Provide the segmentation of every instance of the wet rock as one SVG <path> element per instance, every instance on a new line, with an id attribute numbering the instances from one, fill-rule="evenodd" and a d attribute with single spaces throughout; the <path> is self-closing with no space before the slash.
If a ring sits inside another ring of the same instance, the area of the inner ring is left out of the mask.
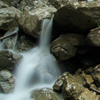
<path id="1" fill-rule="evenodd" d="M 95 67 L 93 73 L 92 71 L 92 76 L 97 86 L 100 86 L 100 64 Z"/>
<path id="2" fill-rule="evenodd" d="M 8 30 L 10 28 L 18 25 L 15 19 L 16 14 L 18 17 L 19 17 L 21 13 L 19 10 L 13 7 L 12 7 L 5 6 L 5 3 L 3 7 L 3 5 L 4 4 L 0 1 L 0 3 L 1 5 L 2 4 L 1 6 L 0 4 L 0 18 L 1 19 L 0 22 L 0 29 L 3 29 Z"/>
<path id="3" fill-rule="evenodd" d="M 98 95 L 96 95 L 96 93 L 91 91 L 86 88 L 85 88 L 78 98 L 76 99 L 79 100 L 100 100 L 100 96 Z"/>
<path id="4" fill-rule="evenodd" d="M 66 72 L 62 74 L 58 79 L 53 86 L 53 89 L 56 91 L 61 92 L 62 90 L 63 83 L 66 76 L 68 76 L 68 74 L 70 73 Z"/>
<path id="5" fill-rule="evenodd" d="M 48 88 L 41 88 L 43 89 L 38 89 L 33 91 L 31 97 L 32 98 L 36 100 L 63 100 L 62 96 L 59 96 L 58 98 L 58 96 L 52 89 Z"/>
<path id="6" fill-rule="evenodd" d="M 99 21 L 100 23 L 99 13 L 100 15 L 99 11 L 100 7 L 99 8 L 100 2 L 100 1 L 96 2 L 95 1 L 91 2 L 87 2 L 83 1 L 85 2 L 73 2 L 67 3 L 67 5 L 59 9 L 58 10 L 55 15 L 54 20 L 56 25 L 55 25 L 58 30 L 59 33 L 59 31 L 63 32 L 61 31 L 66 32 L 76 32 L 88 34 L 86 33 L 89 32 L 89 30 L 94 28 L 98 26 Z"/>
<path id="7" fill-rule="evenodd" d="M 86 81 L 86 85 L 90 86 L 94 81 L 92 77 L 90 76 L 92 75 L 87 75 L 84 73 L 82 73 L 82 75 Z"/>
<path id="8" fill-rule="evenodd" d="M 5 50 L 1 50 L 0 53 L 0 69 L 8 69 L 9 70 L 13 69 L 16 63 L 16 59 L 14 57 L 13 59 L 13 54 L 10 52 Z M 6 63 L 5 64 L 5 62 L 6 62 Z"/>
<path id="9" fill-rule="evenodd" d="M 62 60 L 66 60 L 76 55 L 76 50 L 78 49 L 74 46 L 79 46 L 84 44 L 83 40 L 84 42 L 84 37 L 81 35 L 70 33 L 68 34 L 64 34 L 59 37 L 55 40 L 53 42 L 51 46 L 51 52 L 57 59 Z"/>
<path id="10" fill-rule="evenodd" d="M 87 37 L 86 40 L 87 38 L 87 42 L 89 45 L 96 46 L 100 46 L 100 27 L 98 27 L 96 28 L 91 30 L 87 36 Z"/>
<path id="11" fill-rule="evenodd" d="M 17 45 L 16 46 L 16 50 L 20 52 L 27 51 L 33 48 L 35 45 L 34 41 L 26 36 L 22 35 L 19 39 Z"/>
<path id="12" fill-rule="evenodd" d="M 7 70 L 1 70 L 0 73 L 0 86 L 1 90 L 5 93 L 11 93 L 12 92 L 15 85 L 15 83 L 14 85 L 15 80 L 11 73 Z"/>
<path id="13" fill-rule="evenodd" d="M 76 99 L 82 92 L 84 88 L 82 84 L 74 78 L 72 77 L 65 77 L 65 78 L 62 90 L 63 94 L 64 100 L 76 100 Z"/>

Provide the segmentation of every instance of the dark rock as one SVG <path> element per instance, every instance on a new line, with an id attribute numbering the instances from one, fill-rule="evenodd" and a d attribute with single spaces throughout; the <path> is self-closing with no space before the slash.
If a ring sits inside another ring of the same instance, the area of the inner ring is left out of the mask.
<path id="1" fill-rule="evenodd" d="M 0 53 L 0 69 L 8 69 L 9 70 L 13 69 L 16 63 L 16 59 L 14 57 L 13 59 L 13 54 L 11 52 L 3 50 L 1 50 Z M 6 62 L 6 63 L 5 64 L 5 62 Z"/>
<path id="2" fill-rule="evenodd" d="M 34 38 L 31 38 L 27 36 L 23 35 L 19 38 L 19 39 L 16 46 L 16 50 L 20 52 L 27 51 L 33 48 L 35 45 L 36 44 L 34 40 L 33 42 Z"/>
<path id="3" fill-rule="evenodd" d="M 77 48 L 73 46 L 79 46 L 84 44 L 84 38 L 82 35 L 74 34 L 69 33 L 71 34 L 64 34 L 60 36 L 60 37 L 53 41 L 52 45 L 51 46 L 51 52 L 57 59 L 62 60 L 66 60 L 74 56 L 75 56 Z"/>
<path id="4" fill-rule="evenodd" d="M 86 34 L 90 31 L 89 30 L 94 28 L 97 27 L 99 22 L 100 22 L 99 13 L 100 7 L 97 5 L 100 5 L 100 1 L 96 2 L 95 1 L 93 2 L 72 2 L 65 4 L 67 5 L 59 9 L 58 10 L 55 15 L 54 19 L 55 25 L 56 23 L 55 28 L 57 28 L 59 33 L 59 31 L 68 32 L 77 32 Z"/>
<path id="5" fill-rule="evenodd" d="M 91 74 L 92 73 L 94 68 L 92 67 L 90 67 L 88 68 L 84 71 L 86 74 Z"/>
<path id="6" fill-rule="evenodd" d="M 87 43 L 90 45 L 95 46 L 99 46 L 100 48 L 100 27 L 98 27 L 96 28 L 91 30 L 87 36 L 87 37 L 86 40 L 87 38 Z"/>

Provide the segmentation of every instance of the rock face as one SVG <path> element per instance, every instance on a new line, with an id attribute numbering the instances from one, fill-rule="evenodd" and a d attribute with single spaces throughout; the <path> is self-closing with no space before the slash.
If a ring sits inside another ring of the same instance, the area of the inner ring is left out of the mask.
<path id="1" fill-rule="evenodd" d="M 51 52 L 57 59 L 62 60 L 66 60 L 74 56 L 75 56 L 77 48 L 74 46 L 79 46 L 84 44 L 84 37 L 81 35 L 70 33 L 68 34 L 64 34 L 59 37 L 55 40 L 53 42 L 51 46 Z"/>
<path id="2" fill-rule="evenodd" d="M 87 36 L 87 37 L 86 40 L 87 38 L 87 43 L 90 45 L 96 46 L 100 47 L 100 27 L 98 27 L 96 28 L 91 30 Z"/>
<path id="3" fill-rule="evenodd" d="M 7 29 L 11 28 L 11 26 L 14 26 L 12 27 L 17 26 L 17 23 L 15 19 L 16 14 L 17 16 L 21 16 L 20 15 L 21 12 L 17 9 L 13 7 L 8 7 L 7 5 L 3 4 L 4 3 L 0 1 L 0 20 L 1 18 L 0 23 L 0 29 L 2 29 L 9 30 Z M 10 23 L 10 27 L 9 25 Z"/>
<path id="4" fill-rule="evenodd" d="M 100 21 L 99 16 L 100 15 L 99 11 L 100 7 L 99 8 L 100 2 L 100 1 L 95 2 L 96 1 L 92 2 L 73 2 L 67 3 L 67 5 L 59 9 L 58 10 L 55 15 L 54 20 L 57 28 L 58 30 L 60 26 L 60 30 L 64 31 L 73 32 L 86 33 L 91 29 L 97 27 Z"/>
<path id="5" fill-rule="evenodd" d="M 9 93 L 11 93 L 15 85 L 14 84 L 14 80 L 15 82 L 14 78 L 11 73 L 7 70 L 1 70 L 0 73 L 0 85 L 1 91 L 0 92 Z"/>

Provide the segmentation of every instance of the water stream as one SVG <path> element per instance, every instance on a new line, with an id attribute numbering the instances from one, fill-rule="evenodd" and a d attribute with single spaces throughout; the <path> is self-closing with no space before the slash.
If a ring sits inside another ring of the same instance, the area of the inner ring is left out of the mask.
<path id="1" fill-rule="evenodd" d="M 15 78 L 16 79 L 14 92 L 10 94 L 0 94 L 0 100 L 31 100 L 30 97 L 30 92 L 35 89 L 46 87 L 50 87 L 52 88 L 54 82 L 60 74 L 56 61 L 52 54 L 50 54 L 50 50 L 49 46 L 50 40 L 50 36 L 52 29 L 52 18 L 51 20 L 45 19 L 43 23 L 42 31 L 41 34 L 39 44 L 38 46 L 29 51 L 22 53 L 23 59 L 20 61 L 19 65 L 16 66 L 16 70 L 14 74 Z"/>

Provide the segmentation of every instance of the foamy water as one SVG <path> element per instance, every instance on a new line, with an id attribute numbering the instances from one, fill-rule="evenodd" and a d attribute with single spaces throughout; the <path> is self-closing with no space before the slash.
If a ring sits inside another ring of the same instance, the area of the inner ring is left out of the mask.
<path id="1" fill-rule="evenodd" d="M 49 46 L 51 30 L 52 30 L 52 20 L 54 19 L 49 20 L 45 19 L 43 23 L 42 33 L 41 34 L 39 46 L 36 47 L 31 50 L 24 53 L 22 53 L 23 58 L 18 66 L 16 66 L 16 70 L 14 75 L 16 80 L 14 92 L 10 94 L 0 94 L 0 100 L 31 100 L 30 97 L 30 92 L 34 90 L 35 89 L 46 87 L 52 87 L 53 84 L 56 79 L 57 79 L 60 74 L 56 61 L 56 60 L 50 52 Z"/>

